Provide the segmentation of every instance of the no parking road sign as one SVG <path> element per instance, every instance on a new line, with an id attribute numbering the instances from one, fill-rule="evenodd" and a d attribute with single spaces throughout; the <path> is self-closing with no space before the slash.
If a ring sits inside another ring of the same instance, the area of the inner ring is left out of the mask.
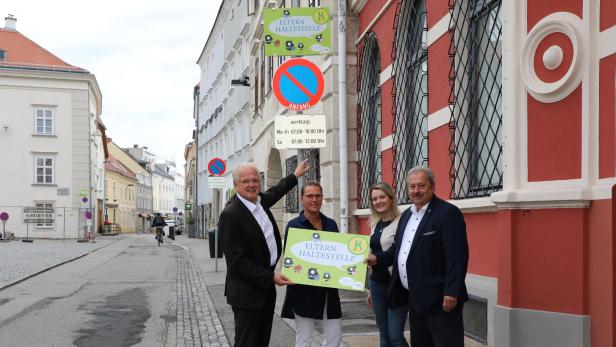
<path id="1" fill-rule="evenodd" d="M 216 176 L 223 176 L 226 171 L 226 165 L 224 161 L 220 158 L 213 158 L 208 164 L 208 170 L 211 175 Z"/>
<path id="2" fill-rule="evenodd" d="M 298 58 L 289 60 L 282 64 L 276 71 L 272 82 L 275 96 L 281 104 L 289 109 L 300 111 L 306 110 L 317 104 L 321 99 L 324 89 L 324 80 L 323 75 L 319 68 L 313 63 L 305 59 Z"/>

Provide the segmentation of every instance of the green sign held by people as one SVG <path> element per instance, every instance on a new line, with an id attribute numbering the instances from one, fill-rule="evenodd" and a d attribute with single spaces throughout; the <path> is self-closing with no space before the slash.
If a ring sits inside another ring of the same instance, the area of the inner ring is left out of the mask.
<path id="1" fill-rule="evenodd" d="M 305 229 L 289 228 L 283 258 L 282 273 L 295 283 L 329 288 L 335 288 L 358 291 L 363 291 L 367 272 L 367 267 L 364 261 L 370 251 L 369 244 L 369 237 L 364 235 L 346 234 Z"/>

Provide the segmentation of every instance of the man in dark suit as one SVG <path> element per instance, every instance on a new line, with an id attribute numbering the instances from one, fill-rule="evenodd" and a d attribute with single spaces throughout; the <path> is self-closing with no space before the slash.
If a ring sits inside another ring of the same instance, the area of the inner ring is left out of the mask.
<path id="1" fill-rule="evenodd" d="M 390 292 L 394 298 L 401 292 L 406 292 L 408 296 L 410 329 L 412 346 L 464 347 L 464 333 L 462 313 L 463 304 L 468 298 L 465 282 L 468 262 L 468 247 L 465 222 L 462 214 L 458 208 L 434 195 L 435 184 L 434 175 L 430 169 L 419 166 L 409 170 L 407 177 L 408 193 L 413 205 L 401 215 L 395 238 L 395 247 L 379 257 L 370 254 L 367 260 L 368 264 L 377 268 L 393 265 L 393 271 Z"/>
<path id="2" fill-rule="evenodd" d="M 225 288 L 225 296 L 234 313 L 235 333 L 235 346 L 268 346 L 270 338 L 276 297 L 275 285 L 285 285 L 293 283 L 285 276 L 275 270 L 276 264 L 281 254 L 281 237 L 270 208 L 290 190 L 297 185 L 298 178 L 306 173 L 310 167 L 307 160 L 300 163 L 293 174 L 286 177 L 265 192 L 260 193 L 260 176 L 257 168 L 251 164 L 242 164 L 233 171 L 234 187 L 237 193 L 226 206 L 219 217 L 219 228 L 223 253 L 226 259 L 227 269 Z"/>

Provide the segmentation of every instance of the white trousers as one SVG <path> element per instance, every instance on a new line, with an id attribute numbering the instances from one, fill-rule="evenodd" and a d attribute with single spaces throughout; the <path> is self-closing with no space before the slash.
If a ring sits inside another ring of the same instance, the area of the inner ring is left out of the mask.
<path id="1" fill-rule="evenodd" d="M 327 303 L 324 310 L 323 320 L 321 322 L 324 335 L 323 347 L 339 347 L 342 341 L 342 332 L 341 319 L 327 319 Z M 296 314 L 295 313 L 296 336 L 296 347 L 310 347 L 313 339 L 313 333 L 317 319 L 302 317 Z"/>

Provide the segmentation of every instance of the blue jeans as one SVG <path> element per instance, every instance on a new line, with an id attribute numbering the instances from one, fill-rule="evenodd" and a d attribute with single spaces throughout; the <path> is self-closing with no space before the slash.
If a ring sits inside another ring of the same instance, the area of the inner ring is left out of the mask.
<path id="1" fill-rule="evenodd" d="M 407 317 L 408 311 L 407 305 L 403 305 L 395 309 L 388 308 L 388 302 L 387 298 L 389 285 L 386 283 L 381 283 L 370 280 L 370 291 L 373 309 L 379 330 L 380 338 L 380 347 L 407 347 L 409 346 L 404 336 L 404 329 Z"/>

